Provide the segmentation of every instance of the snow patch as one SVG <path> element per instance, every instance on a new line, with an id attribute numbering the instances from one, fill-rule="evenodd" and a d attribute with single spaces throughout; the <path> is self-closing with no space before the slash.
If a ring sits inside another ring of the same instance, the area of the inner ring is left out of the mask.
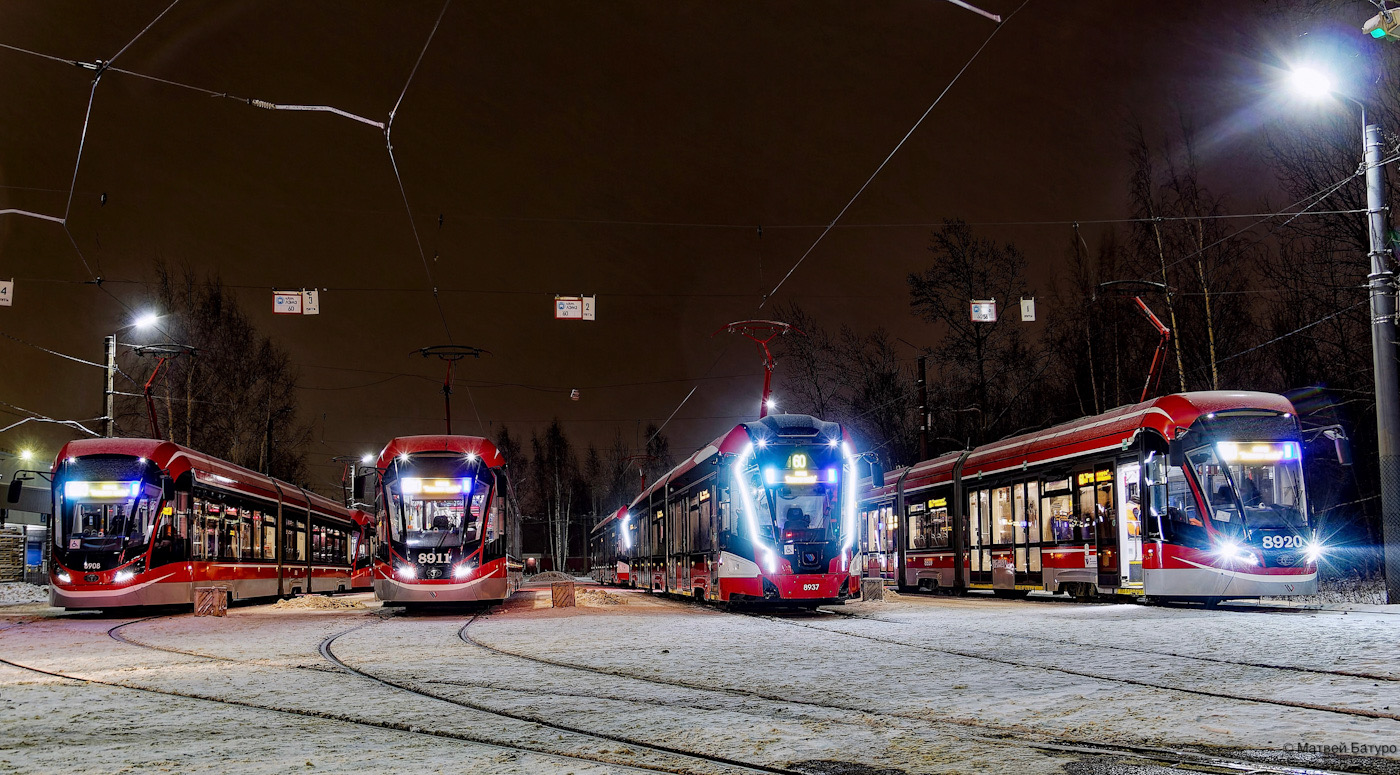
<path id="1" fill-rule="evenodd" d="M 271 606 L 280 609 L 316 609 L 320 610 L 337 609 L 362 609 L 366 607 L 362 601 L 331 597 L 323 595 L 304 595 L 278 601 Z"/>
<path id="2" fill-rule="evenodd" d="M 44 603 L 48 601 L 48 587 L 21 582 L 0 583 L 0 605 L 16 605 L 21 604 Z"/>

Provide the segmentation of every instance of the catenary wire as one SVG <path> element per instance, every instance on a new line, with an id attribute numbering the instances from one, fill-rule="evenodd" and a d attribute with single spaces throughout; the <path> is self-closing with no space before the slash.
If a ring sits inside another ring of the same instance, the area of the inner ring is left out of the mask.
<path id="1" fill-rule="evenodd" d="M 976 60 L 1006 24 L 1024 8 L 1030 0 L 1024 0 L 1005 20 L 998 24 L 908 131 L 900 140 L 835 217 L 771 291 L 767 293 L 761 303 L 760 308 L 773 297 L 849 209 L 929 115 Z"/>

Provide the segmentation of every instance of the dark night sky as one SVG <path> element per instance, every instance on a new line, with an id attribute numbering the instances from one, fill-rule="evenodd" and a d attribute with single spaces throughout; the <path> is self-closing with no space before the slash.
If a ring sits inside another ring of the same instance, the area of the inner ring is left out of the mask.
<path id="1" fill-rule="evenodd" d="M 397 114 L 393 144 L 410 201 L 455 341 L 489 348 L 495 356 L 463 367 L 482 419 L 525 431 L 557 414 L 578 435 L 605 443 L 619 426 L 633 439 L 639 420 L 663 420 L 695 384 L 701 387 L 668 428 L 678 453 L 691 450 L 752 409 L 762 377 L 753 346 L 709 334 L 725 322 L 756 315 L 759 293 L 789 269 L 906 131 L 994 27 L 991 22 L 939 0 L 726 2 L 490 3 L 452 2 Z M 318 422 L 310 462 L 379 448 L 390 436 L 440 429 L 440 366 L 407 353 L 446 341 L 379 129 L 328 114 L 272 112 L 119 73 L 107 73 L 98 89 L 69 225 L 95 272 L 111 280 L 146 280 L 155 257 L 216 268 L 262 327 L 292 352 L 306 388 L 301 395 L 305 416 Z M 1242 33 L 1268 22 L 1273 7 L 1257 2 L 1143 4 L 1033 0 L 1005 28 L 846 215 L 844 224 L 919 224 L 950 217 L 995 221 L 1119 218 L 1126 212 L 1126 120 L 1169 124 L 1181 105 L 1201 131 L 1201 163 L 1237 211 L 1252 211 L 1271 190 L 1259 147 L 1264 122 L 1277 116 L 1260 102 L 1258 64 Z M 440 3 L 219 3 L 185 0 L 119 58 L 118 66 L 243 97 L 286 103 L 323 104 L 384 121 L 441 7 Z M 0 49 L 0 206 L 62 214 L 92 75 L 86 70 Z M 60 225 L 0 215 L 0 278 L 18 277 L 15 307 L 0 310 L 0 332 L 97 361 L 102 336 L 128 322 L 128 312 L 93 286 Z M 916 343 L 932 334 L 909 315 L 903 278 L 926 259 L 927 227 L 834 229 L 776 298 L 803 304 L 829 327 L 882 325 Z M 164 9 L 166 2 L 103 4 L 36 1 L 0 5 L 0 42 L 72 59 L 107 59 Z M 62 419 L 100 415 L 101 372 L 1 339 L 0 399 Z M 984 228 L 1026 250 L 1043 291 L 1071 236 L 1068 226 Z M 320 317 L 273 317 L 269 288 L 325 287 Z M 555 322 L 551 315 L 553 293 L 598 293 L 597 323 Z M 33 424 L 0 440 L 0 446 L 36 445 L 50 455 L 66 434 Z M 464 389 L 454 405 L 459 430 L 476 426 Z M 106 288 L 135 305 L 143 289 L 114 281 Z M 983 7 L 1009 14 L 1013 0 L 983 0 Z M 417 375 L 363 388 L 398 372 Z"/>

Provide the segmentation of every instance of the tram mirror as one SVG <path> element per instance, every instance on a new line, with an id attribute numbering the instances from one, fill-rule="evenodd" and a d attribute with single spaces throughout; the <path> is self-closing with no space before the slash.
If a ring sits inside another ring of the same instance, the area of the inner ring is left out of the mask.
<path id="1" fill-rule="evenodd" d="M 8 486 L 7 497 L 8 503 L 15 504 L 19 502 L 23 487 L 23 481 L 18 478 L 14 478 Z"/>
<path id="2" fill-rule="evenodd" d="M 1354 463 L 1349 438 L 1340 435 L 1333 439 L 1338 462 L 1341 466 L 1350 466 Z"/>
<path id="3" fill-rule="evenodd" d="M 175 497 L 175 485 L 174 480 L 167 476 L 162 478 L 161 484 L 162 492 L 162 498 L 167 501 L 173 501 Z"/>
<path id="4" fill-rule="evenodd" d="M 1168 459 L 1169 465 L 1176 467 L 1184 467 L 1186 462 L 1184 445 L 1180 439 L 1174 439 L 1169 442 Z"/>
<path id="5" fill-rule="evenodd" d="M 369 474 L 354 476 L 353 485 L 353 500 L 356 502 L 364 502 L 366 496 L 367 482 Z"/>
<path id="6" fill-rule="evenodd" d="M 871 477 L 871 488 L 883 488 L 885 485 L 885 473 L 883 467 L 878 458 L 870 461 Z"/>

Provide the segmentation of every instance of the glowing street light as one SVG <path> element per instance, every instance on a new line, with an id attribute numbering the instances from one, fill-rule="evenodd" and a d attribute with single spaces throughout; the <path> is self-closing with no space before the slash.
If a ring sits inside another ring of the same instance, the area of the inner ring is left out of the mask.
<path id="1" fill-rule="evenodd" d="M 153 312 L 147 312 L 140 315 L 133 323 L 133 327 L 140 329 L 144 329 L 154 327 L 161 317 Z"/>
<path id="2" fill-rule="evenodd" d="M 1391 250 L 1387 243 L 1388 223 L 1382 155 L 1383 143 L 1380 125 L 1368 122 L 1365 103 L 1333 88 L 1331 80 L 1326 74 L 1306 66 L 1292 69 L 1290 81 L 1295 92 L 1312 97 L 1337 96 L 1360 107 L 1365 180 L 1370 272 L 1368 276 L 1377 425 L 1382 517 L 1383 559 L 1388 596 L 1391 601 L 1400 601 L 1400 376 L 1396 354 L 1396 298 L 1390 266 Z"/>
<path id="3" fill-rule="evenodd" d="M 34 457 L 33 451 L 28 449 L 21 450 L 20 457 L 22 461 L 28 462 L 32 461 Z"/>
<path id="4" fill-rule="evenodd" d="M 368 466 L 373 464 L 375 460 L 373 455 L 367 453 L 360 458 L 360 462 L 364 465 Z"/>
<path id="5" fill-rule="evenodd" d="M 1289 78 L 1289 82 L 1293 91 L 1300 96 L 1317 101 L 1333 94 L 1333 87 L 1331 79 L 1326 73 L 1310 67 L 1303 66 L 1292 69 Z"/>

